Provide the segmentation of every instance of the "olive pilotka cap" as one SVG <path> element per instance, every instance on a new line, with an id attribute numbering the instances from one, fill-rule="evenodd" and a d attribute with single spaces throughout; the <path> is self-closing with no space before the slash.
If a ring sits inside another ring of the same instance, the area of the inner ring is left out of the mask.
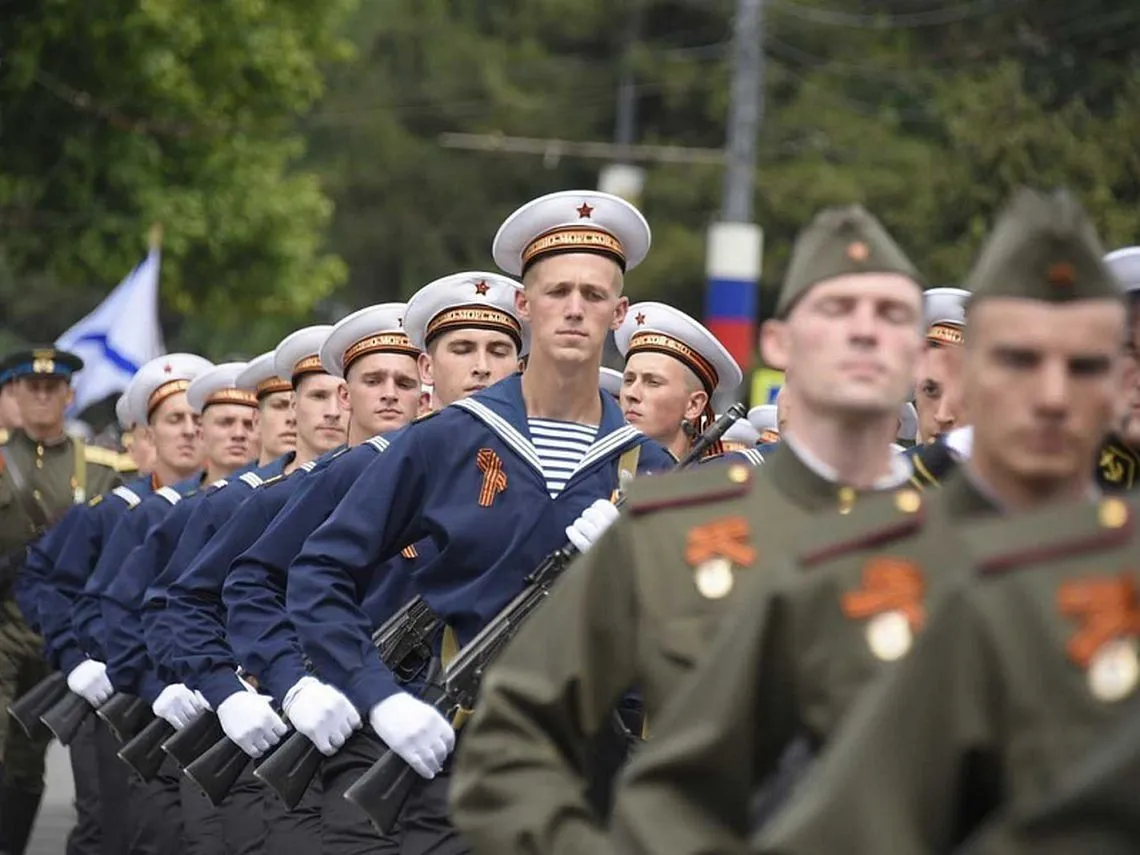
<path id="1" fill-rule="evenodd" d="M 967 282 L 967 289 L 972 292 L 971 302 L 990 297 L 1011 297 L 1053 302 L 1099 299 L 1123 299 L 1124 290 L 1104 260 L 1104 251 L 1088 215 L 1073 194 L 1065 189 L 1045 192 L 1024 188 L 1018 191 L 1002 213 L 985 244 Z"/>
<path id="2" fill-rule="evenodd" d="M 869 273 L 890 273 L 903 275 L 915 281 L 916 288 L 921 288 L 920 277 L 915 267 L 877 218 L 860 205 L 824 208 L 797 237 L 789 266 L 777 303 L 776 317 L 785 318 L 796 302 L 813 286 L 826 280 L 846 275 Z"/>

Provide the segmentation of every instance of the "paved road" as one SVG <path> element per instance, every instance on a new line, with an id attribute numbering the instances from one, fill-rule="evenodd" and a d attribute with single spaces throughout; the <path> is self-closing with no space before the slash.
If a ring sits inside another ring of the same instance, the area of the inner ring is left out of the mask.
<path id="1" fill-rule="evenodd" d="M 46 792 L 27 855 L 64 855 L 67 835 L 74 823 L 74 809 L 72 803 L 74 788 L 67 750 L 53 741 L 48 753 Z"/>

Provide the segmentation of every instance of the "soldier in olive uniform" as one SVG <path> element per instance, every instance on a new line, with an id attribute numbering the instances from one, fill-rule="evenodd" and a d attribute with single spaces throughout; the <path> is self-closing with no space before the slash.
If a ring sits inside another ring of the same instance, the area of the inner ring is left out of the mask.
<path id="1" fill-rule="evenodd" d="M 70 377 L 83 366 L 81 359 L 69 353 L 47 348 L 9 355 L 0 367 L 8 376 L 20 410 L 22 427 L 12 429 L 7 441 L 0 447 L 0 551 L 6 560 L 0 641 L 0 710 L 4 708 L 50 673 L 42 654 L 42 643 L 24 619 L 12 593 L 13 580 L 23 561 L 24 548 L 72 506 L 112 488 L 119 482 L 114 453 L 86 445 L 80 440 L 65 435 L 64 412 L 71 399 Z M 0 717 L 0 757 L 3 787 L 0 791 L 0 852 L 24 852 L 43 791 L 46 739 L 31 740 L 18 728 L 12 728 L 7 715 Z"/>
<path id="2" fill-rule="evenodd" d="M 633 763 L 618 805 L 619 839 L 641 843 L 658 833 L 645 824 L 650 810 L 676 818 L 689 844 L 669 851 L 744 851 L 747 796 L 770 769 L 771 741 L 787 731 L 836 724 L 818 713 L 858 675 L 833 625 L 864 628 L 868 645 L 880 659 L 895 659 L 911 645 L 908 629 L 927 625 L 922 639 L 885 681 L 909 688 L 882 721 L 940 707 L 929 721 L 874 733 L 875 754 L 857 750 L 862 766 L 842 766 L 841 795 L 831 787 L 835 757 L 855 755 L 849 744 L 867 706 L 884 707 L 884 694 L 873 691 L 833 739 L 834 744 L 771 833 L 794 827 L 794 836 L 773 838 L 772 852 L 942 852 L 969 832 L 981 812 L 1024 790 L 1021 779 L 1011 791 L 990 765 L 945 766 L 947 777 L 977 773 L 958 800 L 948 779 L 927 805 L 926 763 L 961 708 L 983 702 L 970 693 L 981 683 L 1000 681 L 981 666 L 959 673 L 929 658 L 929 650 L 953 643 L 961 614 L 925 593 L 964 549 L 956 544 L 921 556 L 901 549 L 873 532 L 874 548 L 845 572 L 861 571 L 863 584 L 831 598 L 835 620 L 827 620 L 826 600 L 804 604 L 803 589 L 827 581 L 819 567 L 783 597 L 743 604 L 713 652 L 733 651 L 732 666 L 701 669 L 663 715 L 657 739 Z M 973 295 L 964 353 L 963 394 L 968 410 L 976 414 L 972 455 L 936 495 L 938 504 L 973 493 L 975 502 L 1021 512 L 976 523 L 959 514 L 959 526 L 979 549 L 981 568 L 1027 565 L 1057 567 L 1040 578 L 1055 586 L 1060 576 L 1108 567 L 1133 544 L 1131 532 L 1119 532 L 1128 511 L 1122 503 L 1068 505 L 1069 500 L 1092 491 L 1092 465 L 1100 438 L 1111 421 L 1123 374 L 1124 310 L 1118 285 L 1100 261 L 1100 248 L 1086 217 L 1069 194 L 1019 193 L 996 227 L 971 277 Z M 1031 761 L 1025 779 L 1060 769 L 1084 737 L 1077 726 L 1062 739 L 1051 726 L 1084 723 L 1059 709 L 1026 739 L 1052 740 L 1051 755 Z M 1053 609 L 1051 595 L 1030 596 L 1018 583 L 1038 576 L 1011 576 L 1012 593 L 985 579 L 1008 608 L 1020 598 Z M 913 828 L 890 821 L 920 803 L 926 813 L 912 817 L 918 825 L 934 811 L 964 810 L 911 836 Z M 1041 645 L 1041 630 L 1029 619 L 1023 633 L 1014 612 L 1004 615 L 1019 646 Z M 888 795 L 877 792 L 883 767 L 893 768 L 904 744 L 908 777 L 890 783 Z M 959 604 L 961 586 L 944 586 L 940 598 Z M 809 814 L 820 821 L 810 834 L 798 820 Z M 771 691 L 773 674 L 795 691 Z M 847 810 L 852 803 L 867 814 L 856 822 Z M 1055 632 L 1059 621 L 1051 614 L 1039 621 Z M 821 646 L 816 639 L 832 635 L 841 644 Z M 967 622 L 961 648 L 972 653 Z M 1026 550 L 1035 536 L 1050 547 Z M 919 732 L 924 739 L 907 740 L 899 735 Z M 911 704 L 916 691 L 930 696 Z M 923 673 L 921 687 L 908 681 Z M 803 652 L 780 658 L 787 648 Z"/>
<path id="3" fill-rule="evenodd" d="M 826 744 L 864 687 L 908 651 L 936 597 L 960 576 L 955 530 L 968 521 L 1088 493 L 1097 444 L 1110 422 L 1124 364 L 1115 346 L 1123 331 L 1118 285 L 1101 263 L 1099 246 L 1082 210 L 1068 195 L 1047 196 L 1026 191 L 1014 200 L 987 243 L 970 278 L 976 321 L 963 347 L 962 397 L 976 414 L 974 452 L 910 519 L 882 511 L 850 517 L 851 530 L 835 525 L 794 558 L 795 573 L 783 585 L 753 585 L 716 642 L 707 667 L 686 684 L 663 715 L 653 743 L 630 767 L 618 804 L 617 833 L 628 851 L 681 853 L 740 849 L 747 831 L 749 794 L 777 772 L 777 760 L 797 734 L 807 734 L 815 749 Z M 1037 280 L 1050 265 L 1066 265 L 1081 272 L 1080 286 L 1039 287 Z M 660 824 L 660 815 L 675 816 L 676 823 Z"/>
<path id="4" fill-rule="evenodd" d="M 538 617 L 527 623 L 484 680 L 479 704 L 460 744 L 452 794 L 453 818 L 475 852 L 603 852 L 608 845 L 601 821 L 584 795 L 591 772 L 587 745 L 606 727 L 616 702 L 635 685 L 642 692 L 649 725 L 700 654 L 732 598 L 737 577 L 750 575 L 762 555 L 779 550 L 851 509 L 861 494 L 896 489 L 909 479 L 909 465 L 888 448 L 921 345 L 921 290 L 914 268 L 880 223 L 862 208 L 853 206 L 823 211 L 799 237 L 779 302 L 777 321 L 769 321 L 762 334 L 768 363 L 795 365 L 796 383 L 789 392 L 797 416 L 780 445 L 759 469 L 736 463 L 697 473 L 658 476 L 630 488 L 627 514 L 595 545 L 571 537 L 578 549 L 591 548 L 563 577 Z"/>

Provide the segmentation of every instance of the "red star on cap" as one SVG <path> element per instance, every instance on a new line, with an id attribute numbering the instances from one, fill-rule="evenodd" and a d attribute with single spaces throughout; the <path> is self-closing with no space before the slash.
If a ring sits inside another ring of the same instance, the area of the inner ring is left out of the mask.
<path id="1" fill-rule="evenodd" d="M 635 320 L 638 325 L 642 325 L 646 322 L 646 317 L 644 313 L 640 312 L 635 316 Z"/>
<path id="2" fill-rule="evenodd" d="M 587 203 L 584 202 L 577 210 L 580 219 L 585 218 L 590 218 L 594 208 Z"/>
<path id="3" fill-rule="evenodd" d="M 480 295 L 485 295 L 489 292 L 490 286 L 483 280 L 478 281 L 474 287 L 477 294 Z"/>

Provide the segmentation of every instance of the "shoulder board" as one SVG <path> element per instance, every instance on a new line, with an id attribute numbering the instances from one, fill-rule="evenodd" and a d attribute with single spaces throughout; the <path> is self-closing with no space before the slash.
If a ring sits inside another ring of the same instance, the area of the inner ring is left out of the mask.
<path id="1" fill-rule="evenodd" d="M 141 501 L 141 497 L 128 487 L 122 486 L 117 486 L 110 492 L 124 501 L 128 506 L 132 508 L 138 505 Z"/>
<path id="2" fill-rule="evenodd" d="M 240 480 L 252 489 L 255 489 L 261 486 L 265 483 L 265 479 L 262 478 L 254 472 L 247 472 L 238 477 Z"/>
<path id="3" fill-rule="evenodd" d="M 114 468 L 121 473 L 131 473 L 138 472 L 138 465 L 134 459 L 127 453 L 120 453 L 116 455 L 116 460 Z"/>
<path id="4" fill-rule="evenodd" d="M 160 487 L 154 494 L 168 501 L 172 506 L 177 504 L 183 497 L 178 491 L 170 487 Z"/>
<path id="5" fill-rule="evenodd" d="M 631 482 L 626 504 L 630 515 L 635 516 L 663 510 L 693 506 L 732 499 L 748 493 L 755 475 L 754 468 L 743 463 L 706 466 L 679 472 L 648 476 Z"/>
<path id="6" fill-rule="evenodd" d="M 753 448 L 742 450 L 740 453 L 744 458 L 754 466 L 761 466 L 764 462 L 764 457 L 757 449 Z"/>
<path id="7" fill-rule="evenodd" d="M 101 447 L 84 444 L 84 458 L 86 463 L 99 465 L 112 469 L 118 470 L 119 460 L 119 453 Z"/>
<path id="8" fill-rule="evenodd" d="M 881 496 L 861 497 L 851 514 L 829 516 L 826 528 L 813 529 L 811 549 L 799 553 L 796 557 L 799 565 L 806 569 L 854 552 L 878 548 L 915 534 L 923 528 L 926 517 L 923 499 L 917 490 L 904 488 Z"/>
<path id="9" fill-rule="evenodd" d="M 973 560 L 973 566 L 979 574 L 988 575 L 1038 566 L 1043 562 L 1070 558 L 1126 546 L 1136 535 L 1136 509 L 1121 497 L 1106 497 L 1098 500 L 1055 505 L 1006 517 L 991 518 L 963 527 L 963 538 Z"/>
<path id="10" fill-rule="evenodd" d="M 365 444 L 371 446 L 378 454 L 386 450 L 390 444 L 388 440 L 381 436 L 376 436 L 366 440 Z"/>
<path id="11" fill-rule="evenodd" d="M 936 442 L 916 448 L 915 452 L 908 455 L 913 468 L 913 473 L 910 484 L 917 489 L 922 490 L 938 488 L 954 469 L 957 463 L 950 449 L 942 442 Z"/>

